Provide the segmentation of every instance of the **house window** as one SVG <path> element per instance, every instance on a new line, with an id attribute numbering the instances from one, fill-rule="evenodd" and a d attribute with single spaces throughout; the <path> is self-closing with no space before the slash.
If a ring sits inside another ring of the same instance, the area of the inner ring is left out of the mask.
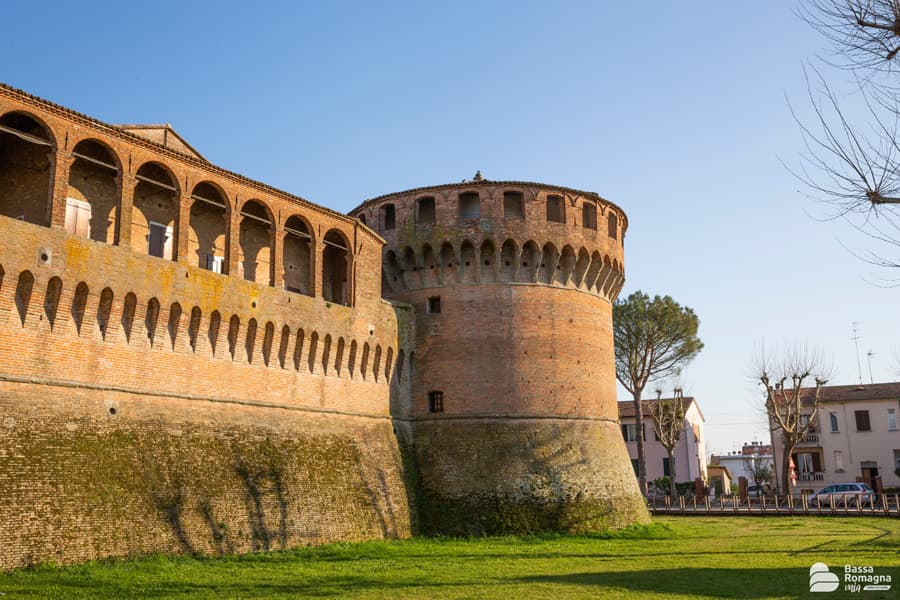
<path id="1" fill-rule="evenodd" d="M 835 471 L 838 472 L 844 472 L 845 469 L 844 466 L 842 451 L 834 451 L 834 455 Z"/>
<path id="2" fill-rule="evenodd" d="M 869 410 L 855 410 L 855 416 L 857 431 L 871 431 L 871 427 L 869 415 Z"/>
<path id="3" fill-rule="evenodd" d="M 584 228 L 595 230 L 597 229 L 597 220 L 596 213 L 597 215 L 596 205 L 592 203 L 586 202 L 583 205 L 582 224 Z"/>
<path id="4" fill-rule="evenodd" d="M 888 422 L 888 431 L 897 431 L 897 421 L 895 409 L 892 408 L 887 410 Z"/>
<path id="5" fill-rule="evenodd" d="M 546 211 L 547 221 L 550 222 L 565 223 L 565 209 L 563 197 L 556 195 L 548 195 L 546 199 Z"/>
<path id="6" fill-rule="evenodd" d="M 149 221 L 148 250 L 149 255 L 168 259 L 172 259 L 172 228 L 160 223 Z"/>
<path id="7" fill-rule="evenodd" d="M 461 219 L 476 219 L 480 218 L 480 199 L 478 194 L 474 192 L 466 192 L 459 195 L 458 200 L 459 215 Z"/>
<path id="8" fill-rule="evenodd" d="M 896 470 L 900 470 L 900 449 L 895 449 L 893 450 L 895 467 Z"/>
<path id="9" fill-rule="evenodd" d="M 207 269 L 213 272 L 221 274 L 224 260 L 224 257 L 207 254 Z"/>
<path id="10" fill-rule="evenodd" d="M 829 415 L 830 421 L 830 427 L 832 433 L 838 433 L 839 429 L 837 413 L 831 411 Z"/>
<path id="11" fill-rule="evenodd" d="M 441 305 L 440 296 L 428 298 L 427 303 L 427 314 L 437 314 L 441 312 Z"/>
<path id="12" fill-rule="evenodd" d="M 383 215 L 383 226 L 384 230 L 391 230 L 395 228 L 396 223 L 395 208 L 393 204 L 387 204 L 382 207 Z"/>
<path id="13" fill-rule="evenodd" d="M 664 457 L 662 460 L 663 466 L 663 475 L 669 477 L 671 476 L 670 467 L 670 465 L 668 457 Z"/>
<path id="14" fill-rule="evenodd" d="M 627 442 L 633 442 L 637 440 L 637 433 L 636 424 L 632 423 L 627 424 L 622 424 L 621 426 L 624 439 Z M 646 441 L 646 428 L 644 428 L 644 435 L 643 437 Z"/>
<path id="15" fill-rule="evenodd" d="M 429 408 L 429 412 L 434 413 L 440 413 L 444 412 L 443 401 L 443 391 L 430 391 L 428 394 Z"/>

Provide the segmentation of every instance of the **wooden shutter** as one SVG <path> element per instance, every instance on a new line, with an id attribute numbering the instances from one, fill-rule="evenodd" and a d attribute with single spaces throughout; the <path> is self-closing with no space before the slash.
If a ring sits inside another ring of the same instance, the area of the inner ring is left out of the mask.
<path id="1" fill-rule="evenodd" d="M 855 413 L 856 425 L 857 431 L 870 431 L 871 427 L 868 410 L 856 410 Z"/>

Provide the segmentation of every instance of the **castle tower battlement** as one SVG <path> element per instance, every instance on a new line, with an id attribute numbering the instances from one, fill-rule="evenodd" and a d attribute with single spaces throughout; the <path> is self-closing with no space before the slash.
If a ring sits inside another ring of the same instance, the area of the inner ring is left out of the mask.
<path id="1" fill-rule="evenodd" d="M 621 208 L 593 193 L 537 183 L 480 180 L 402 191 L 370 200 L 349 213 L 375 229 L 387 242 L 383 252 L 382 284 L 385 297 L 412 304 L 415 314 L 415 367 L 408 399 L 394 408 L 394 415 L 407 424 L 408 451 L 416 458 L 422 527 L 429 531 L 477 533 L 549 529 L 587 530 L 646 518 L 617 422 L 611 306 L 624 281 L 622 241 L 628 221 Z M 463 515 L 480 515 L 476 523 Z"/>

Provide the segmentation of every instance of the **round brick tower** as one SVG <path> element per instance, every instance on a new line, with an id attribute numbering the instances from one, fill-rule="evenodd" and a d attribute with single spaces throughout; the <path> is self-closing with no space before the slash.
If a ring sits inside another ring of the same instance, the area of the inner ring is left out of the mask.
<path id="1" fill-rule="evenodd" d="M 479 173 L 473 181 L 409 190 L 372 199 L 350 212 L 386 239 L 383 255 L 383 296 L 413 305 L 415 349 L 408 362 L 407 388 L 394 390 L 393 407 L 398 436 L 414 468 L 418 529 L 426 533 L 487 533 L 550 530 L 587 531 L 644 522 L 648 519 L 618 424 L 612 328 L 612 304 L 623 284 L 623 238 L 628 222 L 622 210 L 594 193 L 536 183 L 483 180 Z"/>

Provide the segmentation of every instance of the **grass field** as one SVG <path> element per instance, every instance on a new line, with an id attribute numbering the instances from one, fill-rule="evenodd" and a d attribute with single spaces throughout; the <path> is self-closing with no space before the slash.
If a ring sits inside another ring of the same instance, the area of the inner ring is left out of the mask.
<path id="1" fill-rule="evenodd" d="M 219 558 L 150 558 L 110 561 L 67 567 L 46 566 L 0 574 L 0 592 L 4 598 L 36 597 L 69 598 L 286 598 L 309 597 L 402 598 L 746 598 L 846 597 L 839 592 L 809 595 L 808 568 L 815 562 L 825 562 L 836 573 L 846 564 L 874 566 L 879 574 L 891 574 L 895 581 L 891 592 L 869 592 L 845 595 L 864 599 L 895 598 L 900 582 L 900 519 L 751 517 L 657 517 L 653 525 L 608 536 L 543 536 L 466 539 L 429 539 L 332 545 L 288 551 Z"/>

